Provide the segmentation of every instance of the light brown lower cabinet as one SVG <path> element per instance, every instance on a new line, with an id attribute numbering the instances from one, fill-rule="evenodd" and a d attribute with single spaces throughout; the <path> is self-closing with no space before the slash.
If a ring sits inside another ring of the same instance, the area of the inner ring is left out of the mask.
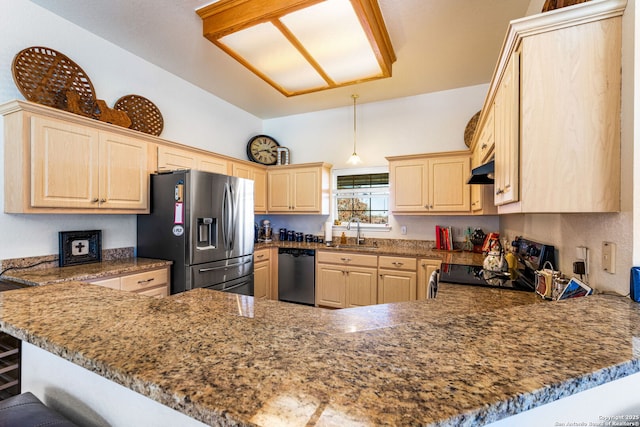
<path id="1" fill-rule="evenodd" d="M 418 273 L 417 296 L 417 300 L 425 299 L 429 298 L 429 283 L 432 273 L 436 270 L 440 268 L 441 264 L 441 260 L 429 259 L 418 259 Z"/>
<path id="2" fill-rule="evenodd" d="M 137 273 L 116 276 L 90 281 L 88 282 L 98 285 L 120 290 L 137 293 L 143 295 L 158 297 L 164 297 L 170 295 L 170 280 L 169 267 L 163 267 L 158 269 L 149 270 Z"/>
<path id="3" fill-rule="evenodd" d="M 378 300 L 378 304 L 409 301 L 416 300 L 417 296 L 417 277 L 416 270 L 417 262 L 416 258 L 387 256 L 380 256 L 379 261 Z"/>
<path id="4" fill-rule="evenodd" d="M 320 306 L 336 308 L 356 307 L 377 304 L 377 256 L 350 253 L 317 251 L 316 278 L 316 305 Z"/>
<path id="5" fill-rule="evenodd" d="M 344 308 L 396 302 L 412 301 L 418 299 L 426 299 L 428 295 L 428 279 L 433 271 L 440 267 L 441 261 L 436 259 L 417 259 L 413 257 L 372 255 L 368 254 L 339 252 L 335 251 L 318 251 L 316 257 L 316 305 L 321 307 Z"/>
<path id="6" fill-rule="evenodd" d="M 270 252 L 270 249 L 258 249 L 254 253 L 254 298 L 259 299 L 270 299 L 271 291 L 271 279 L 272 273 Z"/>

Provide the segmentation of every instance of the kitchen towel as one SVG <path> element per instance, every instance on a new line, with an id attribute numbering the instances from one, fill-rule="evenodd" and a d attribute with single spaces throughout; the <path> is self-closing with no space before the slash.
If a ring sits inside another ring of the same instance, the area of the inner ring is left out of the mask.
<path id="1" fill-rule="evenodd" d="M 328 221 L 330 222 L 325 222 L 325 242 L 331 242 L 332 240 L 332 222 Z"/>

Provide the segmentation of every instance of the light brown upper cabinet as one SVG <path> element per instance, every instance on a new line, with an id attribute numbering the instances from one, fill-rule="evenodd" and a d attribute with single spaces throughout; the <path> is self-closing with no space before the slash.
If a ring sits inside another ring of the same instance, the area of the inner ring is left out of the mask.
<path id="1" fill-rule="evenodd" d="M 249 162 L 235 160 L 223 156 L 205 152 L 201 150 L 184 147 L 184 148 L 166 145 L 158 145 L 158 171 L 169 170 L 193 169 L 250 179 L 254 181 L 254 211 L 257 213 L 265 213 L 267 208 L 266 203 L 267 194 L 266 175 L 266 169 L 264 166 L 254 165 Z"/>
<path id="2" fill-rule="evenodd" d="M 135 132 L 124 129 L 121 133 L 117 127 L 51 108 L 23 101 L 13 101 L 0 106 L 0 113 L 4 114 L 5 136 L 5 213 L 147 213 L 149 209 L 149 177 L 152 154 L 152 146 L 144 137 L 138 138 Z"/>
<path id="3" fill-rule="evenodd" d="M 193 150 L 186 149 L 165 145 L 158 145 L 158 160 L 157 171 L 193 169 L 227 175 L 229 174 L 229 164 L 228 160 L 222 157 L 211 154 L 206 154 Z"/>
<path id="4" fill-rule="evenodd" d="M 454 152 L 388 157 L 389 165 L 390 195 L 391 209 L 394 214 L 415 214 L 470 213 L 470 186 L 466 183 L 470 174 L 470 151 L 458 151 Z"/>
<path id="5" fill-rule="evenodd" d="M 272 166 L 267 169 L 268 187 L 268 213 L 307 214 L 320 214 L 329 215 L 331 193 L 330 174 L 331 165 L 324 163 L 304 164 L 280 166 Z"/>
<path id="6" fill-rule="evenodd" d="M 519 136 L 519 54 L 515 51 L 509 61 L 496 94 L 494 105 L 495 125 L 494 132 L 495 146 L 494 201 L 495 205 L 502 205 L 519 201 L 519 147 L 520 143 Z"/>
<path id="7" fill-rule="evenodd" d="M 266 213 L 267 207 L 267 172 L 265 166 L 254 166 L 250 164 L 237 162 L 231 162 L 232 176 L 254 180 L 254 211 L 257 213 Z"/>
<path id="8" fill-rule="evenodd" d="M 604 2 L 586 2 L 575 6 L 512 21 L 510 25 L 478 124 L 472 147 L 478 144 L 490 113 L 495 107 L 495 199 L 499 213 L 522 212 L 527 213 L 615 212 L 620 210 L 620 142 L 621 62 L 622 17 L 627 2 L 623 0 L 612 0 Z"/>

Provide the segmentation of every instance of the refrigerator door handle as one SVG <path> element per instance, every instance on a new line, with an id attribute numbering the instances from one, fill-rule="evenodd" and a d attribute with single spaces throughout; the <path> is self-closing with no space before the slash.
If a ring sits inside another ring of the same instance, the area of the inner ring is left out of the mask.
<path id="1" fill-rule="evenodd" d="M 230 212 L 229 219 L 229 229 L 230 233 L 229 244 L 229 250 L 233 250 L 235 246 L 236 226 L 236 220 L 237 222 L 236 213 L 236 207 L 235 205 L 237 196 L 233 190 L 233 187 L 228 183 L 229 199 L 229 208 Z"/>
<path id="2" fill-rule="evenodd" d="M 229 226 L 230 222 L 230 217 L 229 200 L 230 196 L 229 185 L 227 181 L 224 187 L 222 209 L 222 224 L 223 244 L 225 250 L 229 250 L 230 242 L 230 234 L 229 236 L 230 228 Z"/>
<path id="3" fill-rule="evenodd" d="M 232 264 L 228 264 L 223 266 L 206 268 L 201 268 L 197 271 L 201 273 L 213 271 L 227 268 L 245 264 L 252 262 L 252 261 L 253 260 L 249 259 L 242 262 Z"/>

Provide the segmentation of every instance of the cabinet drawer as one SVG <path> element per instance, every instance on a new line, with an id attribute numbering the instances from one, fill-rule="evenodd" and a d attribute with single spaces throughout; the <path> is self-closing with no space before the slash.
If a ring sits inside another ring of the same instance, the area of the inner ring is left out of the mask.
<path id="1" fill-rule="evenodd" d="M 265 261 L 270 259 L 270 252 L 272 252 L 268 249 L 259 249 L 261 250 L 256 250 L 254 253 L 254 263 L 256 262 Z"/>
<path id="2" fill-rule="evenodd" d="M 168 278 L 167 269 L 162 269 L 158 270 L 154 270 L 145 272 L 122 277 L 121 280 L 121 289 L 127 291 L 134 291 L 143 290 L 160 286 L 160 285 L 167 284 Z"/>
<path id="3" fill-rule="evenodd" d="M 111 278 L 107 279 L 94 281 L 90 282 L 90 283 L 110 288 L 118 290 L 122 289 L 121 288 L 121 282 L 120 277 L 114 277 L 116 278 Z"/>
<path id="4" fill-rule="evenodd" d="M 353 253 L 341 252 L 317 251 L 317 262 L 328 263 L 347 265 L 352 265 L 376 267 L 377 265 L 377 255 L 369 255 Z"/>
<path id="5" fill-rule="evenodd" d="M 408 270 L 415 271 L 417 267 L 417 262 L 416 258 L 403 257 L 383 256 L 379 256 L 379 268 L 383 268 L 401 270 Z"/>
<path id="6" fill-rule="evenodd" d="M 163 286 L 159 287 L 135 292 L 142 295 L 143 295 L 160 298 L 160 297 L 164 297 L 168 296 L 168 291 L 167 286 Z"/>

